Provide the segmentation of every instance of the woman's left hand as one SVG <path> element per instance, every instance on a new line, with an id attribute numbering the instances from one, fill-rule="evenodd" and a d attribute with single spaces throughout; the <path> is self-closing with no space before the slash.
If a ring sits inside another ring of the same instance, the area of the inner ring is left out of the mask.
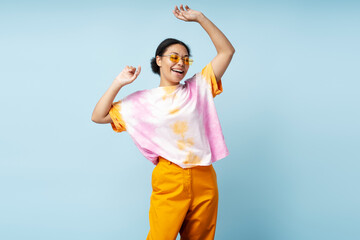
<path id="1" fill-rule="evenodd" d="M 180 10 L 176 5 L 175 8 L 173 11 L 173 13 L 175 16 L 177 18 L 184 21 L 194 21 L 198 22 L 200 18 L 202 15 L 202 13 L 198 11 L 190 9 L 186 4 L 185 6 L 185 10 L 183 6 L 184 5 L 180 5 Z"/>

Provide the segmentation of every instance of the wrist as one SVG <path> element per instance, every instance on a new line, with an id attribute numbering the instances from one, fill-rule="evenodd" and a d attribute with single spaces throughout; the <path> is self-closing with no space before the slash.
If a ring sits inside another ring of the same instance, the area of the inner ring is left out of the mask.
<path id="1" fill-rule="evenodd" d="M 202 13 L 200 13 L 197 19 L 197 22 L 201 24 L 205 19 L 206 21 L 206 16 Z"/>
<path id="2" fill-rule="evenodd" d="M 112 84 L 113 87 L 120 89 L 126 85 L 128 84 L 125 84 L 122 80 L 118 79 L 115 78 Z"/>

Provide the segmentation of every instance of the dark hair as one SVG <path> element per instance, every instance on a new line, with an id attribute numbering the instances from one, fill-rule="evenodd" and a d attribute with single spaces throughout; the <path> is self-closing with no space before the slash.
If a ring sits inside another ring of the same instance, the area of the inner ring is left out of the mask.
<path id="1" fill-rule="evenodd" d="M 151 65 L 152 71 L 156 74 L 160 75 L 160 67 L 157 65 L 156 60 L 156 56 L 161 56 L 167 49 L 170 46 L 176 44 L 180 44 L 184 46 L 187 50 L 189 56 L 191 56 L 190 53 L 190 48 L 183 42 L 179 40 L 171 38 L 167 38 L 160 43 L 156 50 L 155 55 L 151 60 Z"/>

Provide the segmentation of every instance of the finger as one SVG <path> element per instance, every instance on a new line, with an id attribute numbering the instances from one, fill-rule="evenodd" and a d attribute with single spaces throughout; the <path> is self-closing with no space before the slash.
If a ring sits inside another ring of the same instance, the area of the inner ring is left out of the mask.
<path id="1" fill-rule="evenodd" d="M 175 17 L 181 20 L 185 20 L 181 13 L 175 12 L 173 12 Z"/>
<path id="2" fill-rule="evenodd" d="M 174 9 L 176 13 L 179 13 L 180 11 L 178 7 L 179 6 L 175 6 L 175 9 Z"/>
<path id="3" fill-rule="evenodd" d="M 129 66 L 128 71 L 128 72 L 133 74 L 135 71 L 137 69 L 131 66 Z"/>
<path id="4" fill-rule="evenodd" d="M 130 79 L 132 81 L 133 81 L 137 78 L 141 71 L 141 66 L 138 66 L 138 69 Z"/>
<path id="5" fill-rule="evenodd" d="M 178 6 L 175 6 L 174 11 L 173 9 L 173 14 L 174 12 L 175 17 L 181 20 L 186 21 L 185 17 L 183 16 L 182 11 L 179 10 Z"/>
<path id="6" fill-rule="evenodd" d="M 187 4 L 185 7 L 186 10 L 190 10 L 190 9 Z"/>
<path id="7" fill-rule="evenodd" d="M 135 73 L 135 77 L 136 77 L 140 74 L 141 70 L 141 66 L 139 64 L 137 71 Z"/>
<path id="8" fill-rule="evenodd" d="M 174 15 L 179 19 L 185 21 L 186 21 L 186 20 L 183 15 L 177 14 L 179 15 Z"/>
<path id="9" fill-rule="evenodd" d="M 183 6 L 184 5 L 180 5 L 180 9 L 179 7 L 177 13 L 180 15 L 182 15 L 183 11 L 184 11 Z"/>
<path id="10" fill-rule="evenodd" d="M 139 74 L 141 70 L 141 66 L 139 65 L 135 73 L 135 75 L 139 75 Z"/>

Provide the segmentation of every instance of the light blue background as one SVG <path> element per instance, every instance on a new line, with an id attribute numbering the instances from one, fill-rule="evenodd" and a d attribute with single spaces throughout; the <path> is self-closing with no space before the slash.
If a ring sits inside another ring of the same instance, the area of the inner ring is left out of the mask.
<path id="1" fill-rule="evenodd" d="M 32 239 L 37 240 L 51 240 L 145 239 L 148 231 L 148 213 L 151 190 L 150 182 L 153 165 L 140 154 L 127 133 L 114 133 L 109 124 L 101 125 L 91 122 L 91 114 L 96 103 L 125 65 L 141 65 L 144 69 L 138 79 L 119 93 L 117 100 L 137 90 L 157 87 L 160 79 L 151 72 L 149 62 L 158 44 L 166 37 L 179 38 L 190 45 L 195 62 L 189 70 L 188 77 L 201 70 L 215 55 L 216 51 L 207 35 L 198 24 L 179 21 L 171 13 L 177 1 L 33 1 L 1 1 L 0 14 L 0 103 L 1 109 L 0 132 L 0 240 Z M 360 3 L 351 1 L 204 1 L 183 2 L 203 12 L 228 36 L 237 51 L 223 79 L 224 93 L 215 99 L 230 155 L 215 164 L 220 192 L 219 212 L 216 239 L 285 240 L 360 239 L 359 149 L 360 145 L 359 75 L 360 57 Z"/>

